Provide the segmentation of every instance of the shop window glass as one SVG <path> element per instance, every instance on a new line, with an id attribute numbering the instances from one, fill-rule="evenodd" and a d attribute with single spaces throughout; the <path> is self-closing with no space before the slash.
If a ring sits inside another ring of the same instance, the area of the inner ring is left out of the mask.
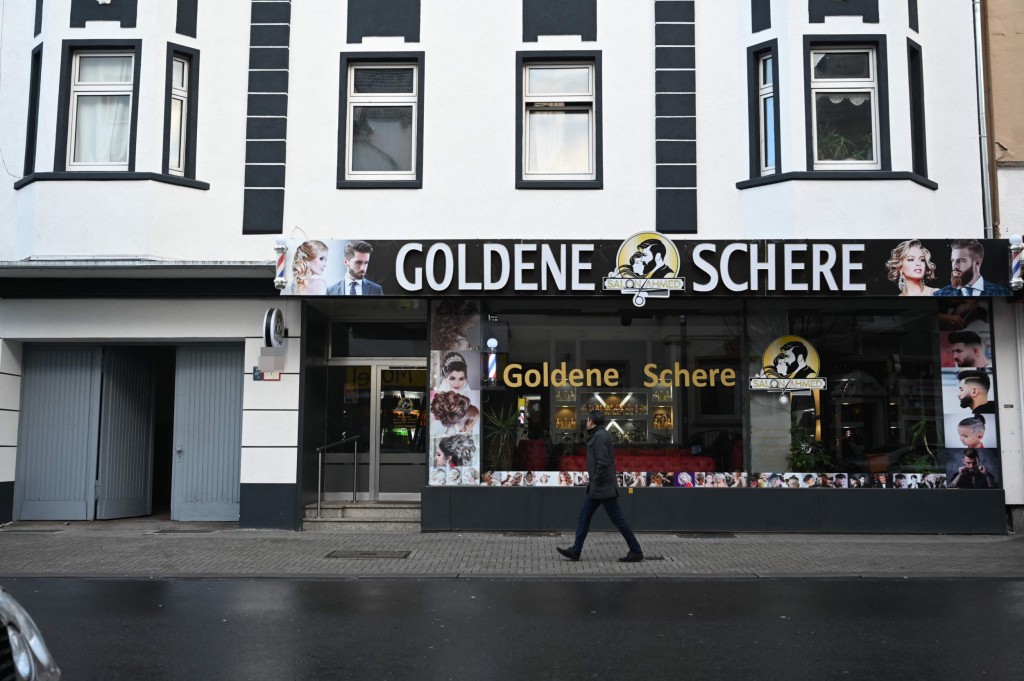
<path id="1" fill-rule="evenodd" d="M 593 409 L 603 409 L 617 448 L 617 462 L 623 485 L 672 485 L 677 473 L 686 471 L 692 479 L 696 468 L 719 471 L 744 469 L 740 402 L 741 303 L 719 303 L 704 310 L 685 310 L 651 301 L 641 310 L 627 303 L 534 301 L 490 301 L 482 306 L 478 352 L 460 351 L 468 363 L 469 389 L 480 411 L 481 483 L 499 486 L 550 486 L 584 484 L 586 414 Z M 449 351 L 434 349 L 436 391 L 445 389 L 441 360 Z M 488 352 L 488 339 L 495 339 L 494 353 Z M 493 353 L 494 379 L 489 373 Z"/>

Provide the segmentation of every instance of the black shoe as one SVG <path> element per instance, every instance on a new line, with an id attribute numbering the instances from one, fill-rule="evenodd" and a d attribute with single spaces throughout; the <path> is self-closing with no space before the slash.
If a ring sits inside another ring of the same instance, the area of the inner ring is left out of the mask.
<path id="1" fill-rule="evenodd" d="M 560 548 L 556 548 L 556 550 L 559 554 L 568 559 L 575 562 L 580 560 L 580 553 L 574 552 L 571 548 L 567 549 Z"/>
<path id="2" fill-rule="evenodd" d="M 630 550 L 625 557 L 619 559 L 619 562 L 631 563 L 634 562 L 641 562 L 645 559 L 642 553 L 636 553 Z"/>

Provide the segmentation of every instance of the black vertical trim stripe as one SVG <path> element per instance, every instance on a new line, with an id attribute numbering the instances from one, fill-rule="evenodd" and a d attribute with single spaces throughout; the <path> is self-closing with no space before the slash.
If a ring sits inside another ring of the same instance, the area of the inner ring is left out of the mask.
<path id="1" fill-rule="evenodd" d="M 282 233 L 284 216 L 289 51 L 291 7 L 290 0 L 263 1 L 251 0 L 250 50 L 246 131 L 247 149 L 274 149 L 273 153 L 246 154 L 244 200 L 242 223 L 243 234 L 261 234 Z"/>
<path id="2" fill-rule="evenodd" d="M 420 42 L 420 32 L 421 0 L 347 0 L 347 42 L 351 44 L 361 43 L 364 37 L 373 36 L 401 36 L 405 42 Z"/>
<path id="3" fill-rule="evenodd" d="M 927 178 L 927 149 L 925 120 L 926 122 L 925 108 L 922 49 L 920 45 L 908 38 L 908 67 L 911 125 L 912 167 L 913 172 Z"/>
<path id="4" fill-rule="evenodd" d="M 918 4 L 917 0 L 908 0 L 909 27 L 916 32 L 919 32 Z"/>
<path id="5" fill-rule="evenodd" d="M 38 36 L 41 32 L 42 28 L 43 8 L 43 4 L 44 0 L 36 0 L 35 9 L 34 32 L 34 36 Z"/>
<path id="6" fill-rule="evenodd" d="M 697 167 L 695 61 L 695 10 L 693 0 L 655 0 L 655 75 L 657 84 L 655 98 L 656 134 L 656 228 L 660 233 L 697 233 L 697 210 L 696 189 Z"/>
<path id="7" fill-rule="evenodd" d="M 810 23 L 824 23 L 826 17 L 835 16 L 860 16 L 865 23 L 879 23 L 879 5 L 878 0 L 808 0 L 808 11 Z"/>
<path id="8" fill-rule="evenodd" d="M 755 33 L 771 28 L 771 0 L 751 0 L 751 18 L 752 32 Z"/>
<path id="9" fill-rule="evenodd" d="M 27 176 L 35 172 L 35 164 L 37 145 L 39 112 L 41 69 L 43 50 L 43 45 L 39 44 L 32 50 L 30 72 L 30 87 L 23 175 Z"/>
<path id="10" fill-rule="evenodd" d="M 548 0 L 522 0 L 522 18 L 523 42 L 536 42 L 539 35 L 580 35 L 583 41 L 597 41 L 597 17 L 596 0 L 562 0 L 555 2 Z"/>
<path id="11" fill-rule="evenodd" d="M 194 38 L 197 38 L 197 28 L 198 0 L 177 0 L 176 25 L 176 33 Z"/>
<path id="12" fill-rule="evenodd" d="M 72 0 L 70 11 L 70 28 L 84 28 L 89 21 L 115 21 L 119 23 L 121 28 L 135 28 L 137 24 L 138 0 L 115 0 L 107 4 L 100 5 L 96 0 Z"/>

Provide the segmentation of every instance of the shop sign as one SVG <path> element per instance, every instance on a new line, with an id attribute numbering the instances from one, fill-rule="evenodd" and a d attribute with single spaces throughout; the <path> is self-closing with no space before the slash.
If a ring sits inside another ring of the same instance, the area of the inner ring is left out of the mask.
<path id="1" fill-rule="evenodd" d="M 911 240 L 814 241 L 776 240 L 728 241 L 675 240 L 655 232 L 639 232 L 621 241 L 433 241 L 293 240 L 280 243 L 276 283 L 283 295 L 304 296 L 380 295 L 402 297 L 417 296 L 630 295 L 635 306 L 672 296 L 1010 296 L 1010 246 L 1006 240 Z"/>
<path id="2" fill-rule="evenodd" d="M 770 343 L 764 351 L 762 362 L 762 370 L 748 380 L 750 391 L 774 393 L 778 394 L 780 404 L 788 404 L 793 392 L 827 389 L 827 379 L 819 376 L 820 359 L 816 350 L 806 339 L 796 336 L 783 336 Z"/>

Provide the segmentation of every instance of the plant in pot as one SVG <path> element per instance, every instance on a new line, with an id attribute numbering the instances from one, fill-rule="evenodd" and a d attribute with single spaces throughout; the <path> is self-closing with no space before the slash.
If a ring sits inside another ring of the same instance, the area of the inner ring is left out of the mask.
<path id="1" fill-rule="evenodd" d="M 485 455 L 484 460 L 488 462 L 490 470 L 509 470 L 512 464 L 513 458 L 517 451 L 519 441 L 525 437 L 525 427 L 519 423 L 519 413 L 514 405 L 483 409 Z"/>
<path id="2" fill-rule="evenodd" d="M 834 463 L 830 454 L 826 450 L 823 443 L 814 439 L 806 428 L 800 425 L 794 416 L 791 421 L 791 440 L 787 459 L 790 471 L 812 473 L 831 472 L 834 468 Z"/>
<path id="3" fill-rule="evenodd" d="M 935 427 L 932 421 L 928 419 L 922 411 L 920 418 L 909 430 L 910 438 L 910 450 L 903 456 L 899 462 L 903 470 L 926 472 L 933 470 L 937 465 L 937 456 L 931 445 L 937 439 L 935 435 Z"/>

